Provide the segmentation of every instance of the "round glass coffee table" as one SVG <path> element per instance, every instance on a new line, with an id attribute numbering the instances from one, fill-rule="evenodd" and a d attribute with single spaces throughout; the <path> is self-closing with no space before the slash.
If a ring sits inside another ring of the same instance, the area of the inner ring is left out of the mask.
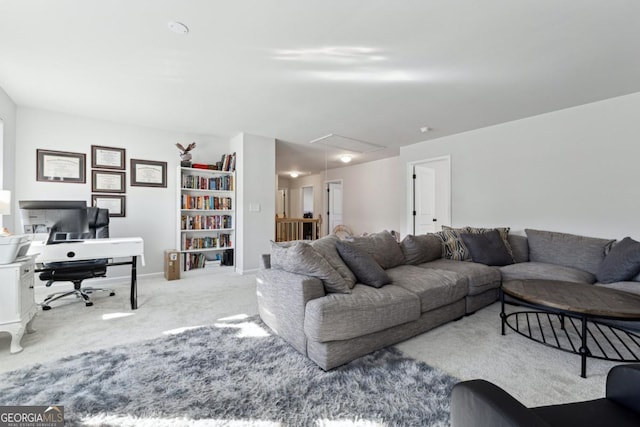
<path id="1" fill-rule="evenodd" d="M 626 362 L 640 362 L 640 335 L 616 325 L 614 321 L 640 321 L 640 295 L 587 284 L 549 280 L 513 280 L 504 282 L 500 290 L 502 335 L 505 335 L 505 326 L 526 337 L 542 344 L 581 356 L 581 377 L 586 378 L 586 358 L 590 357 L 604 360 Z M 532 308 L 534 311 L 515 311 L 509 314 L 505 313 L 505 303 Z M 510 297 L 509 301 L 505 301 L 505 295 Z"/>

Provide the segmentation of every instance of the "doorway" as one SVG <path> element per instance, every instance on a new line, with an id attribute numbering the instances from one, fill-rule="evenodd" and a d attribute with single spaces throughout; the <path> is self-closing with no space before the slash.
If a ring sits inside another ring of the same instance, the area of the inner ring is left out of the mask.
<path id="1" fill-rule="evenodd" d="M 326 218 L 327 226 L 327 235 L 331 233 L 337 225 L 343 224 L 343 197 L 342 193 L 343 189 L 342 184 L 342 180 L 327 181 L 327 220 Z"/>
<path id="2" fill-rule="evenodd" d="M 408 185 L 409 193 L 409 222 L 409 233 L 416 235 L 436 232 L 441 230 L 443 226 L 451 226 L 451 175 L 450 156 L 438 157 L 408 164 L 409 181 Z"/>

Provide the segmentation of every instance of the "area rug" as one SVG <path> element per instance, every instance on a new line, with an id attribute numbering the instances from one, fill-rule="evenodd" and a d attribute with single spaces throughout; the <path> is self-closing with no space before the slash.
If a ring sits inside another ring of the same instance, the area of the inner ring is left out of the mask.
<path id="1" fill-rule="evenodd" d="M 455 378 L 403 355 L 395 348 L 384 349 L 327 372 L 300 354 L 280 338 L 271 334 L 257 316 L 243 319 L 227 319 L 210 326 L 191 329 L 140 343 L 84 353 L 0 375 L 0 405 L 64 405 L 66 425 L 135 426 L 223 425 L 234 426 L 447 426 L 449 422 L 449 397 Z"/>

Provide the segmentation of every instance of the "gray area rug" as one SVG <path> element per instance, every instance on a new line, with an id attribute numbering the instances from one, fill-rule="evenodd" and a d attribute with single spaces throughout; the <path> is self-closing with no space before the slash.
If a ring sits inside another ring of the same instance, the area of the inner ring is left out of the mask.
<path id="1" fill-rule="evenodd" d="M 277 336 L 272 336 L 257 317 L 222 321 L 213 326 L 197 328 L 140 343 L 80 354 L 43 365 L 37 365 L 0 375 L 0 405 L 64 405 L 67 425 L 136 426 L 188 425 L 333 426 L 447 426 L 449 422 L 449 396 L 456 379 L 426 365 L 404 356 L 395 347 L 381 350 L 328 372 L 323 371 Z"/>

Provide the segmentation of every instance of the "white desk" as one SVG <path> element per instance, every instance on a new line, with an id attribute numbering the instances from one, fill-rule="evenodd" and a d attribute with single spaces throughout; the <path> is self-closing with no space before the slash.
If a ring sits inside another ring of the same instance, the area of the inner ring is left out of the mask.
<path id="1" fill-rule="evenodd" d="M 145 265 L 144 256 L 144 243 L 142 237 L 90 239 L 79 242 L 72 242 L 47 245 L 41 241 L 33 241 L 26 255 L 36 255 L 35 262 L 39 264 L 66 261 L 74 261 L 105 258 L 111 259 L 106 266 L 131 265 L 131 291 L 130 298 L 132 311 L 137 309 L 137 256 L 141 257 L 142 265 Z M 39 265 L 35 272 L 42 272 L 50 269 Z M 130 261 L 113 261 L 114 258 L 130 258 Z"/>

